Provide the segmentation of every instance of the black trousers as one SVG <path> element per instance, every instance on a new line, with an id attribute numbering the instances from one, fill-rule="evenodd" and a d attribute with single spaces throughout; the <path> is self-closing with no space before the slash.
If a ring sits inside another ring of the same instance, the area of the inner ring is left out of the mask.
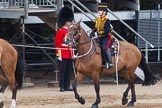
<path id="1" fill-rule="evenodd" d="M 72 59 L 65 59 L 63 58 L 61 62 L 60 60 L 60 72 L 59 87 L 62 88 L 66 88 L 70 87 L 70 75 L 72 71 L 72 67 L 73 69 L 72 64 Z"/>

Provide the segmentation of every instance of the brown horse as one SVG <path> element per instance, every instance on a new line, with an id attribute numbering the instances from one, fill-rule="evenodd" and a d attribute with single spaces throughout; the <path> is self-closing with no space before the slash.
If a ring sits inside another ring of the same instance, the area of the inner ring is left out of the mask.
<path id="1" fill-rule="evenodd" d="M 100 77 L 100 74 L 111 74 L 115 73 L 115 70 L 114 57 L 112 57 L 112 61 L 114 65 L 112 69 L 106 69 L 102 67 L 101 49 L 97 44 L 96 40 L 93 39 L 89 36 L 87 34 L 80 26 L 80 21 L 78 21 L 78 22 L 74 24 L 69 28 L 67 36 L 66 41 L 69 44 L 75 44 L 77 50 L 78 56 L 76 59 L 75 63 L 75 67 L 77 71 L 77 74 L 74 81 L 73 86 L 75 97 L 81 104 L 85 104 L 85 99 L 81 97 L 80 96 L 77 91 L 77 82 L 82 80 L 85 76 L 91 76 L 94 81 L 94 85 L 96 93 L 96 100 L 94 104 L 93 102 L 92 108 L 98 108 L 98 104 L 100 103 L 100 95 L 99 93 L 100 89 L 100 85 L 99 81 Z M 126 90 L 123 94 L 122 103 L 123 105 L 134 106 L 134 102 L 136 102 L 135 83 L 135 74 L 134 74 L 136 69 L 141 62 L 142 54 L 141 53 L 139 49 L 134 45 L 130 43 L 122 41 L 120 41 L 119 44 L 120 46 L 118 63 L 117 68 L 118 70 L 122 75 L 128 82 L 128 86 Z M 156 80 L 150 72 L 145 72 L 145 84 L 155 84 Z M 131 88 L 131 95 L 132 97 L 130 102 L 128 104 L 128 98 L 127 100 L 128 93 Z M 143 70 L 147 70 L 149 69 L 145 69 Z M 145 63 L 143 60 L 142 62 Z"/>
<path id="2" fill-rule="evenodd" d="M 0 39 L 0 82 L 2 85 L 1 89 L 0 90 L 0 108 L 4 107 L 3 106 L 3 102 L 1 98 L 7 86 L 9 85 L 12 92 L 12 99 L 10 108 L 15 108 L 16 106 L 16 99 L 17 89 L 22 87 L 23 77 L 23 69 L 20 63 L 21 62 L 18 58 L 18 54 L 15 48 L 10 44 L 6 41 L 2 39 Z"/>

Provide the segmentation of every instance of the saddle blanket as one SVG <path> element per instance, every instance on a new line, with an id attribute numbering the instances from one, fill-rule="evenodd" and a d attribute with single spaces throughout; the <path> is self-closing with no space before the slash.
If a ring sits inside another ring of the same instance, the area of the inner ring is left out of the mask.
<path id="1" fill-rule="evenodd" d="M 138 67 L 137 67 L 135 71 L 135 73 L 140 79 L 144 81 L 145 78 L 143 70 Z"/>

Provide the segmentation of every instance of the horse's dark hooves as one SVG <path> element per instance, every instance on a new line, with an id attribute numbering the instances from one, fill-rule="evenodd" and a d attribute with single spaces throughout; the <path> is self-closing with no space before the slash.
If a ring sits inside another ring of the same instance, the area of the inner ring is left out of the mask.
<path id="1" fill-rule="evenodd" d="M 134 106 L 134 102 L 130 102 L 126 105 L 129 107 L 133 107 Z"/>
<path id="2" fill-rule="evenodd" d="M 0 101 L 0 108 L 3 108 L 4 104 L 3 100 L 1 103 Z"/>
<path id="3" fill-rule="evenodd" d="M 98 108 L 98 104 L 93 104 L 91 108 Z"/>
<path id="4" fill-rule="evenodd" d="M 128 103 L 128 99 L 122 99 L 122 105 L 126 105 Z"/>
<path id="5" fill-rule="evenodd" d="M 78 100 L 82 105 L 85 104 L 85 99 L 82 97 L 81 96 Z"/>

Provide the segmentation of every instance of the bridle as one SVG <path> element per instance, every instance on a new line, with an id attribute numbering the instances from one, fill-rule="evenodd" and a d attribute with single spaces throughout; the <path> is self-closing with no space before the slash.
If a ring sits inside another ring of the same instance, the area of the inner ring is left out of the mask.
<path id="1" fill-rule="evenodd" d="M 93 40 L 91 37 L 88 41 L 84 42 L 81 42 L 77 43 L 75 39 L 77 35 L 78 37 L 79 35 L 78 39 L 79 41 L 81 34 L 80 33 L 81 27 L 80 26 L 76 24 L 78 26 L 75 32 L 73 33 L 72 33 L 68 31 L 68 35 L 69 35 L 73 38 L 68 41 L 72 41 L 75 45 L 80 45 L 85 44 L 90 42 L 91 44 L 89 50 L 85 53 L 78 56 L 78 54 L 76 54 L 74 58 L 80 58 L 85 56 L 89 54 L 91 51 L 93 47 Z M 69 29 L 73 29 L 71 28 L 74 27 L 74 24 L 72 24 Z"/>
<path id="2" fill-rule="evenodd" d="M 77 43 L 75 39 L 77 35 L 78 37 L 79 35 L 78 40 L 80 39 L 81 32 L 80 34 L 81 27 L 80 26 L 76 24 L 77 26 L 77 28 L 75 32 L 73 33 L 72 33 L 68 31 L 68 34 L 73 38 L 68 40 L 71 41 L 74 43 L 75 43 L 75 45 L 85 44 L 90 42 L 91 40 L 90 38 L 89 40 L 85 42 L 81 42 Z M 74 24 L 73 24 L 69 27 L 70 30 L 73 26 L 74 28 Z"/>
<path id="3" fill-rule="evenodd" d="M 75 32 L 74 33 L 73 35 L 71 32 L 72 37 L 76 36 L 80 31 L 81 27 L 79 26 L 78 26 Z M 70 27 L 70 30 L 74 25 L 73 23 Z M 68 33 L 69 33 L 69 32 L 68 31 Z"/>

